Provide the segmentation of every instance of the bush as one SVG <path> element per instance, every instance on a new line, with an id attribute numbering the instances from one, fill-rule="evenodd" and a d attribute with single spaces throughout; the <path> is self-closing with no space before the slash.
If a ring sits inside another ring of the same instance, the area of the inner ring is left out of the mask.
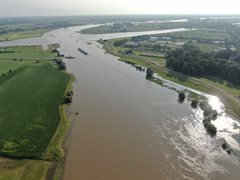
<path id="1" fill-rule="evenodd" d="M 125 54 L 133 54 L 133 51 L 131 50 L 126 50 L 122 53 Z"/>
<path id="2" fill-rule="evenodd" d="M 147 68 L 146 75 L 146 79 L 151 79 L 154 73 L 154 72 L 151 68 Z"/>
<path id="3" fill-rule="evenodd" d="M 212 113 L 212 119 L 215 120 L 217 119 L 218 113 L 216 110 L 213 110 Z"/>
<path id="4" fill-rule="evenodd" d="M 127 64 L 131 64 L 129 65 L 135 66 L 135 63 L 127 60 L 125 60 L 123 61 Z"/>
<path id="5" fill-rule="evenodd" d="M 203 122 L 205 128 L 207 129 L 208 133 L 212 135 L 216 135 L 217 131 L 216 127 L 208 120 L 206 119 L 204 119 Z"/>
<path id="6" fill-rule="evenodd" d="M 205 110 L 206 109 L 211 108 L 211 107 L 207 101 L 205 100 L 203 101 L 199 104 L 201 109 L 201 110 Z"/>
<path id="7" fill-rule="evenodd" d="M 178 96 L 179 101 L 182 102 L 185 100 L 185 96 L 186 97 L 184 92 L 180 92 Z"/>
<path id="8" fill-rule="evenodd" d="M 57 65 L 58 65 L 60 70 L 66 70 L 66 66 L 64 62 L 60 60 L 57 60 L 55 61 Z"/>
<path id="9" fill-rule="evenodd" d="M 198 101 L 196 100 L 192 100 L 191 105 L 192 108 L 197 108 L 198 105 Z"/>
<path id="10" fill-rule="evenodd" d="M 72 103 L 72 97 L 65 97 L 63 100 L 64 105 L 65 104 L 69 104 Z"/>
<path id="11" fill-rule="evenodd" d="M 143 71 L 143 70 L 142 66 L 138 65 L 135 66 L 136 70 Z"/>
<path id="12" fill-rule="evenodd" d="M 225 143 L 223 143 L 222 146 L 223 149 L 227 149 L 227 144 Z"/>
<path id="13" fill-rule="evenodd" d="M 200 108 L 203 110 L 203 114 L 205 117 L 209 116 L 214 120 L 216 120 L 218 115 L 218 112 L 217 111 L 212 109 L 211 105 L 206 101 L 202 101 L 200 104 Z"/>

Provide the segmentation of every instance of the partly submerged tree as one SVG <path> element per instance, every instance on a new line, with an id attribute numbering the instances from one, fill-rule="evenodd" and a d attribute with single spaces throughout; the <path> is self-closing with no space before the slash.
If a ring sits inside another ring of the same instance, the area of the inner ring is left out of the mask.
<path id="1" fill-rule="evenodd" d="M 151 79 L 153 76 L 154 72 L 151 68 L 147 68 L 146 75 L 146 79 Z"/>
<path id="2" fill-rule="evenodd" d="M 192 108 L 197 108 L 198 106 L 198 100 L 192 100 L 191 105 Z"/>
<path id="3" fill-rule="evenodd" d="M 184 92 L 180 92 L 178 96 L 179 100 L 179 102 L 183 102 L 185 100 L 185 96 L 186 97 Z"/>

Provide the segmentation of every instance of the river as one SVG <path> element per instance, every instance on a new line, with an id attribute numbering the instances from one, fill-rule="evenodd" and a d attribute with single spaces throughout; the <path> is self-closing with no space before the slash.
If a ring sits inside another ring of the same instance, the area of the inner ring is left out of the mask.
<path id="1" fill-rule="evenodd" d="M 240 161 L 234 154 L 228 155 L 221 147 L 221 139 L 225 138 L 234 148 L 239 148 L 239 132 L 240 122 L 224 113 L 224 107 L 217 97 L 210 96 L 210 104 L 216 106 L 221 115 L 214 123 L 218 129 L 217 137 L 211 137 L 207 134 L 202 122 L 202 112 L 198 109 L 192 109 L 188 101 L 182 104 L 178 103 L 178 94 L 173 90 L 163 87 L 145 79 L 145 74 L 136 70 L 130 66 L 117 60 L 118 58 L 104 52 L 101 45 L 95 41 L 101 38 L 106 39 L 120 37 L 167 32 L 171 31 L 138 32 L 95 35 L 83 35 L 76 32 L 91 26 L 87 25 L 58 29 L 47 33 L 42 37 L 12 41 L 1 43 L 1 46 L 18 45 L 28 45 L 56 43 L 60 43 L 60 51 L 66 56 L 70 55 L 77 58 L 71 60 L 65 59 L 67 66 L 67 71 L 74 74 L 76 80 L 73 84 L 73 102 L 70 106 L 70 116 L 72 124 L 67 143 L 67 152 L 63 176 L 63 180 L 73 180 L 77 179 L 90 180 L 145 180 L 178 179 L 203 179 L 232 180 L 240 178 Z M 77 51 L 78 46 L 89 52 L 87 56 Z M 176 87 L 184 88 L 173 83 L 167 82 Z M 187 29 L 179 29 L 174 31 L 181 31 Z"/>

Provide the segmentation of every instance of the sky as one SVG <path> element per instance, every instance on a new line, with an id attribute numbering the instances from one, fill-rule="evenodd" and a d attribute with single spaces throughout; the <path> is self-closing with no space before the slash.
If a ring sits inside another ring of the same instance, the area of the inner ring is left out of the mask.
<path id="1" fill-rule="evenodd" d="M 133 14 L 240 14 L 240 0 L 0 0 L 0 17 L 9 17 L 32 16 L 52 16 L 75 15 L 110 15 Z"/>

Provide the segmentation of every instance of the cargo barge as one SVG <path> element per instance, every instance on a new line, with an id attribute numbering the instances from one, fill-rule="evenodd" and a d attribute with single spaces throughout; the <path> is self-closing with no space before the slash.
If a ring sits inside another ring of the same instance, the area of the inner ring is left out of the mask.
<path id="1" fill-rule="evenodd" d="M 78 48 L 79 51 L 86 55 L 88 55 L 88 52 L 87 52 L 80 48 Z"/>

